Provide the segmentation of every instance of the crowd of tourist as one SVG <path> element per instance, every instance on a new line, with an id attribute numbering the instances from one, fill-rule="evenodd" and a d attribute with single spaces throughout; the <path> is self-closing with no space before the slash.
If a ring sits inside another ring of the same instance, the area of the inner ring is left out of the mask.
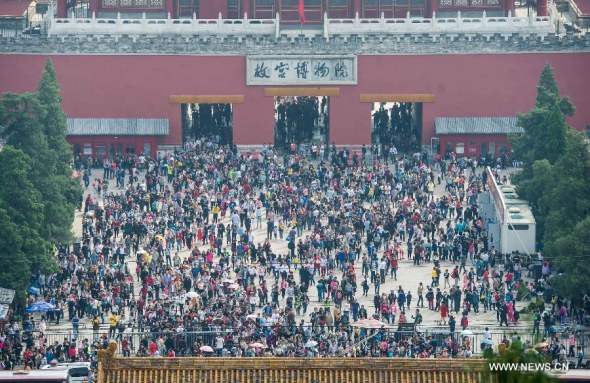
<path id="1" fill-rule="evenodd" d="M 275 116 L 275 142 L 279 142 L 284 143 L 284 149 L 289 150 L 292 142 L 298 143 L 314 141 L 320 138 L 321 142 L 328 136 L 329 116 L 329 103 L 327 97 L 302 96 L 296 97 L 278 97 L 276 101 Z"/>
<path id="2" fill-rule="evenodd" d="M 415 110 L 417 104 L 411 103 L 403 102 L 390 104 L 384 103 L 380 103 L 379 108 L 372 113 L 373 121 L 373 127 L 372 131 L 373 139 L 384 145 L 396 147 L 405 147 L 418 148 L 420 144 L 420 130 L 416 128 L 416 113 L 420 113 Z"/>
<path id="3" fill-rule="evenodd" d="M 495 249 L 490 245 L 477 206 L 477 195 L 485 186 L 485 173 L 476 168 L 477 162 L 449 156 L 429 165 L 424 154 L 378 157 L 365 150 L 355 153 L 334 147 L 312 161 L 298 151 L 281 155 L 267 147 L 257 156 L 209 143 L 193 142 L 181 150 L 152 159 L 128 157 L 96 169 L 88 166 L 84 171 L 89 191 L 84 200 L 81 243 L 73 248 L 63 247 L 58 253 L 60 273 L 34 276 L 34 286 L 39 290 L 38 297 L 56 305 L 56 309 L 22 331 L 39 329 L 39 337 L 24 337 L 15 343 L 18 323 L 9 324 L 1 346 L 4 361 L 22 358 L 38 366 L 56 359 L 88 360 L 99 343 L 116 338 L 124 355 L 163 356 L 191 355 L 250 356 L 374 356 L 427 358 L 469 357 L 475 348 L 461 330 L 469 329 L 469 319 L 480 312 L 495 311 L 500 325 L 514 325 L 519 319 L 515 296 L 523 284 L 520 262 L 514 259 L 499 268 Z M 431 280 L 382 292 L 385 280 L 397 280 L 398 273 L 411 272 L 411 266 L 400 271 L 398 262 L 409 259 L 417 266 L 425 263 L 432 269 Z M 430 337 L 417 332 L 397 333 L 391 325 L 422 324 L 425 310 L 437 311 L 443 334 Z M 49 323 L 71 322 L 75 338 L 47 345 L 44 336 Z M 94 331 L 92 339 L 77 339 L 82 322 L 88 322 Z M 359 303 L 360 295 L 374 297 L 372 306 Z M 138 331 L 145 334 L 137 343 L 130 334 Z M 433 193 L 438 184 L 444 185 L 444 195 Z M 107 323 L 108 334 L 100 329 Z"/>

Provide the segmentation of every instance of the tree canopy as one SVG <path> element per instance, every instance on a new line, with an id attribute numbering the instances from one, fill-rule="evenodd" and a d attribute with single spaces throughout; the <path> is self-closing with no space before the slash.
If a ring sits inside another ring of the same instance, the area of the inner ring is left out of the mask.
<path id="1" fill-rule="evenodd" d="M 513 145 L 515 156 L 523 161 L 523 170 L 513 176 L 519 194 L 530 202 L 538 224 L 537 235 L 544 245 L 544 255 L 555 262 L 563 273 L 551 279 L 561 294 L 571 297 L 590 293 L 590 286 L 587 282 L 590 271 L 590 247 L 589 242 L 590 214 L 590 148 L 585 136 L 567 125 L 565 119 L 576 111 L 567 97 L 560 97 L 557 84 L 551 67 L 547 64 L 541 73 L 535 106 L 530 113 L 519 116 L 519 122 L 526 132 L 522 136 L 510 138 Z"/>
<path id="2" fill-rule="evenodd" d="M 6 144 L 0 154 L 0 286 L 16 289 L 18 299 L 23 300 L 31 273 L 55 271 L 56 266 L 50 250 L 56 244 L 69 242 L 73 237 L 71 230 L 76 206 L 82 195 L 81 186 L 78 181 L 71 179 L 70 150 L 66 140 L 67 128 L 65 115 L 61 107 L 61 100 L 53 66 L 48 59 L 39 87 L 39 92 L 22 94 L 6 93 L 0 100 L 0 138 L 4 139 Z"/>

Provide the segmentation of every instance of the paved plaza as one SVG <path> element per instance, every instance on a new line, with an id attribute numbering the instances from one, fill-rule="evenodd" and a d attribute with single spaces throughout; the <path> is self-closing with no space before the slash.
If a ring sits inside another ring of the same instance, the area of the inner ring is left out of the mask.
<path id="1" fill-rule="evenodd" d="M 423 322 L 421 328 L 426 328 L 430 331 L 448 332 L 448 325 L 440 325 L 440 313 L 428 309 L 428 302 L 424 299 L 424 307 L 416 307 L 418 299 L 417 288 L 421 281 L 425 287 L 430 285 L 432 280 L 431 275 L 433 262 L 424 262 L 417 266 L 406 256 L 399 260 L 399 268 L 396 281 L 390 274 L 386 276 L 385 283 L 380 285 L 380 293 L 389 294 L 392 290 L 396 292 L 400 287 L 406 291 L 411 291 L 413 296 L 410 308 L 406 308 L 407 322 L 412 322 L 411 316 L 418 308 L 423 316 Z M 530 325 L 522 322 L 508 327 L 499 327 L 495 311 L 491 310 L 486 313 L 481 306 L 479 314 L 471 312 L 469 316 L 469 329 L 476 333 L 481 333 L 485 327 L 489 327 L 491 331 L 510 334 L 514 331 L 527 331 Z M 369 317 L 375 313 L 373 299 L 375 295 L 375 286 L 371 282 L 368 295 L 363 296 L 360 284 L 363 279 L 361 261 L 356 261 L 355 270 L 358 287 L 355 297 L 367 310 Z M 317 307 L 324 307 L 323 303 L 318 302 L 318 292 L 313 284 L 308 291 L 310 302 L 306 315 L 297 316 L 297 324 L 302 320 L 309 324 L 310 319 L 309 314 Z M 128 268 L 135 281 L 135 293 L 138 297 L 141 285 L 138 281 L 136 270 L 136 256 L 127 257 Z M 266 223 L 263 221 L 262 227 L 257 230 L 254 222 L 252 226 L 252 232 L 254 239 L 253 244 L 263 243 L 266 238 Z M 272 239 L 271 243 L 273 252 L 279 254 L 287 254 L 289 251 L 286 240 Z M 48 323 L 49 335 L 53 332 L 60 333 L 72 331 L 71 324 L 67 321 L 63 321 L 58 325 Z M 83 212 L 77 211 L 74 226 L 75 234 L 79 239 L 82 235 L 82 224 Z M 82 331 L 90 331 L 92 327 L 90 318 L 85 317 L 80 320 Z M 435 198 L 445 195 L 444 182 L 435 187 L 434 194 Z M 441 270 L 451 272 L 455 265 L 449 261 L 441 261 Z M 185 247 L 177 253 L 184 259 L 189 257 L 191 250 Z M 116 193 L 121 191 L 116 188 L 115 180 L 110 180 L 108 190 Z M 265 276 L 267 286 L 272 286 L 275 282 L 272 273 Z M 84 195 L 96 195 L 91 184 L 85 191 Z M 455 316 L 457 322 L 456 329 L 460 332 L 460 324 L 461 312 Z M 220 220 L 225 224 L 230 223 L 229 212 Z M 442 292 L 449 292 L 449 287 L 445 288 L 442 276 L 440 280 Z M 92 177 L 102 176 L 102 170 L 93 170 Z M 105 315 L 105 323 L 100 327 L 106 332 L 108 328 L 108 319 Z M 197 246 L 201 250 L 208 250 L 209 244 Z M 285 306 L 285 298 L 279 297 L 281 307 Z M 141 172 L 138 178 L 141 183 L 146 172 Z M 312 233 L 304 230 L 302 238 Z M 291 267 L 297 280 L 298 278 L 295 268 Z M 397 328 L 399 316 L 392 328 Z M 407 253 L 407 246 L 403 244 L 404 253 Z M 236 280 L 237 276 L 233 273 L 231 279 Z M 517 309 L 524 304 L 517 302 Z M 134 324 L 133 330 L 138 331 L 137 325 Z M 467 265 L 468 271 L 471 265 L 468 260 Z M 98 203 L 102 205 L 102 200 L 97 198 Z M 342 273 L 335 273 L 340 279 Z M 213 261 L 218 262 L 218 256 Z M 256 312 L 263 312 L 260 308 Z M 478 173 L 483 170 L 478 168 Z M 319 280 L 317 275 L 314 280 Z"/>

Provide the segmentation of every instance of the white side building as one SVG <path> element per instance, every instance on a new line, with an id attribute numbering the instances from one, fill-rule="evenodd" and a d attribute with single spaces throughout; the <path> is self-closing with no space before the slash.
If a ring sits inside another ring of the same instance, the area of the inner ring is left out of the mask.
<path id="1" fill-rule="evenodd" d="M 480 196 L 480 208 L 491 238 L 491 245 L 495 246 L 500 253 L 505 254 L 517 251 L 521 253 L 530 255 L 535 253 L 536 249 L 536 222 L 527 201 L 519 199 L 513 187 L 505 185 L 499 184 L 494 177 L 490 168 L 486 168 L 488 191 Z"/>

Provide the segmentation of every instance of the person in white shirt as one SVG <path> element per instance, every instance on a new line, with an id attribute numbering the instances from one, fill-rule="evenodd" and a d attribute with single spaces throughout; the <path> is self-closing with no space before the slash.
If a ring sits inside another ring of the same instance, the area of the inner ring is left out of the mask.
<path id="1" fill-rule="evenodd" d="M 483 339 L 483 340 L 490 339 L 491 339 L 491 335 L 488 327 L 485 327 L 485 330 L 484 330 L 482 335 Z"/>

